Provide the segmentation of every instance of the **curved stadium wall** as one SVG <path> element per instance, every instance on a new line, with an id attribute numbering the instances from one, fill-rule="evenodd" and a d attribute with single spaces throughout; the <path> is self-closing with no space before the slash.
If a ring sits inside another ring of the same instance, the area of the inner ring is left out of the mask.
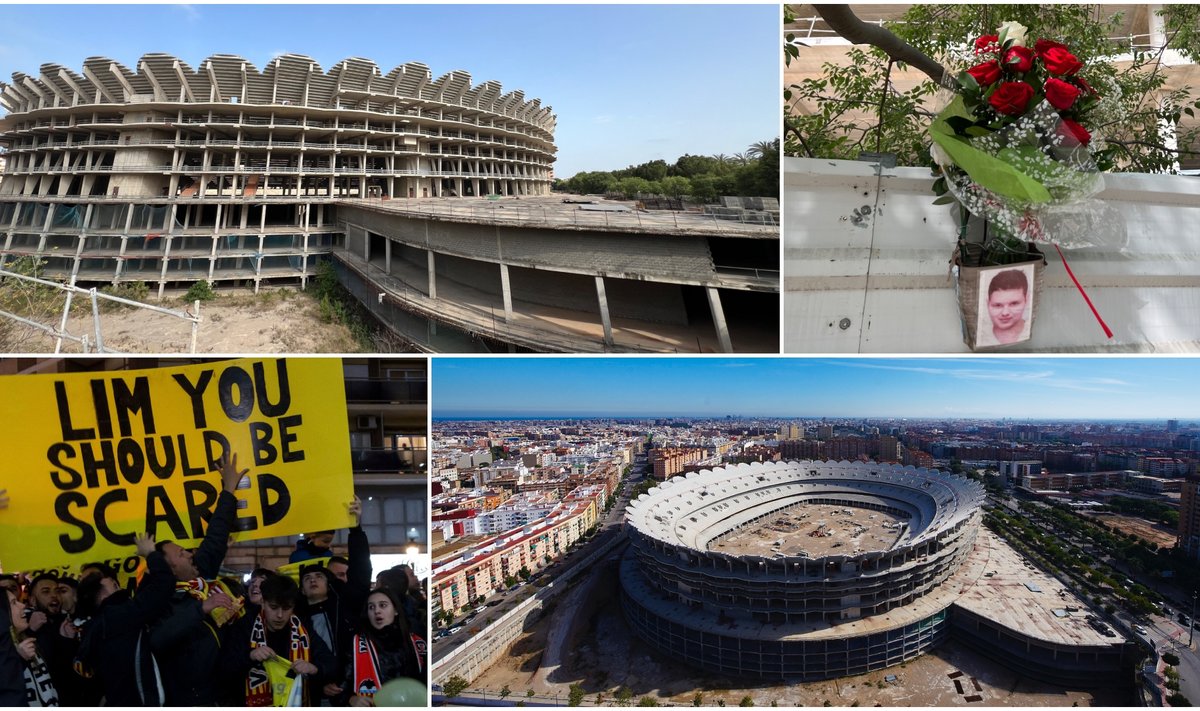
<path id="1" fill-rule="evenodd" d="M 194 69 L 173 56 L 148 53 L 133 70 L 105 57 L 88 58 L 80 73 L 56 64 L 43 64 L 36 76 L 15 72 L 11 83 L 0 85 L 0 104 L 9 112 L 0 122 L 0 145 L 7 148 L 5 171 L 0 182 L 0 245 L 5 259 L 32 254 L 46 259 L 46 273 L 94 281 L 183 281 L 308 276 L 317 258 L 331 249 L 336 228 L 332 205 L 344 199 L 546 195 L 552 180 L 555 120 L 550 108 L 490 80 L 474 86 L 468 73 L 456 70 L 435 79 L 427 66 L 412 61 L 384 73 L 370 60 L 350 57 L 326 71 L 308 57 L 290 54 L 274 58 L 262 72 L 241 57 L 214 54 Z"/>
<path id="2" fill-rule="evenodd" d="M 723 674 L 807 680 L 829 678 L 882 668 L 922 654 L 948 634 L 946 609 L 952 600 L 934 604 L 922 599 L 953 574 L 970 553 L 980 521 L 984 492 L 977 482 L 937 471 L 868 463 L 804 462 L 738 465 L 671 479 L 631 503 L 627 519 L 631 548 L 622 565 L 622 593 L 627 620 L 645 641 L 671 657 Z M 766 518 L 793 508 L 816 503 L 886 512 L 902 520 L 897 540 L 885 550 L 819 556 L 733 555 L 711 549 L 711 545 Z"/>

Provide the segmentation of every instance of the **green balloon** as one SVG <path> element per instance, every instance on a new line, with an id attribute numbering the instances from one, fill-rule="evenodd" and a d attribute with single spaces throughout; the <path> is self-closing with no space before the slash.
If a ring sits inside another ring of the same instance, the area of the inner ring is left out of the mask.
<path id="1" fill-rule="evenodd" d="M 374 697 L 373 702 L 376 707 L 425 707 L 429 705 L 428 693 L 426 687 L 417 680 L 406 677 L 400 677 L 384 683 Z"/>

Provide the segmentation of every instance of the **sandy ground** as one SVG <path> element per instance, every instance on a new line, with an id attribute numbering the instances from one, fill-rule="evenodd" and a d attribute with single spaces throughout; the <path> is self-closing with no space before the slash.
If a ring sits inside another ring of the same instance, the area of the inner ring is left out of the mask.
<path id="1" fill-rule="evenodd" d="M 623 685 L 633 692 L 631 707 L 643 696 L 653 697 L 662 705 L 693 705 L 697 691 L 704 706 L 737 706 L 746 695 L 758 706 L 879 706 L 960 706 L 967 707 L 1012 706 L 1124 706 L 1136 701 L 1112 691 L 1070 689 L 1027 680 L 953 641 L 916 660 L 878 672 L 833 681 L 791 685 L 747 685 L 745 681 L 715 677 L 660 657 L 631 635 L 620 612 L 616 565 L 606 560 L 589 576 L 593 583 L 585 591 L 575 589 L 517 641 L 509 657 L 494 665 L 470 686 L 471 691 L 485 690 L 490 698 L 507 685 L 511 701 L 523 699 L 531 690 L 539 702 L 559 698 L 565 705 L 569 684 L 578 683 L 586 690 L 584 705 L 615 705 L 615 695 Z"/>
<path id="2" fill-rule="evenodd" d="M 1177 532 L 1167 526 L 1141 518 L 1111 513 L 1099 513 L 1085 512 L 1085 516 L 1097 522 L 1116 528 L 1122 533 L 1132 533 L 1138 537 L 1154 545 L 1161 547 L 1172 547 L 1177 539 Z"/>
<path id="3" fill-rule="evenodd" d="M 292 288 L 263 288 L 257 296 L 250 291 L 223 290 L 216 299 L 201 303 L 196 352 L 217 354 L 246 353 L 330 353 L 359 352 L 361 348 L 346 327 L 321 320 L 317 303 L 308 296 Z M 101 333 L 106 349 L 129 353 L 175 354 L 190 352 L 191 322 L 170 315 L 130 307 L 101 312 Z M 94 326 L 90 310 L 73 310 L 66 330 L 73 335 L 87 334 L 94 347 Z M 150 300 L 149 304 L 180 311 L 192 309 L 179 295 L 169 295 L 162 301 Z M 28 352 L 53 352 L 54 342 L 47 336 L 34 336 L 28 339 Z M 66 340 L 62 351 L 68 353 L 80 353 L 80 345 Z"/>

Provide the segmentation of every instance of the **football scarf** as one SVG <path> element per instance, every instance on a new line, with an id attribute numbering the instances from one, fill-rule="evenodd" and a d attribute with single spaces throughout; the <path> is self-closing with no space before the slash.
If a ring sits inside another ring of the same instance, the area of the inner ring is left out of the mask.
<path id="1" fill-rule="evenodd" d="M 364 636 L 356 634 L 353 643 L 354 656 L 353 661 L 353 694 L 360 696 L 373 697 L 386 680 L 382 679 L 379 669 L 378 655 L 373 642 Z M 415 634 L 410 634 L 410 641 L 420 671 L 424 673 L 424 659 L 426 651 L 426 644 L 421 637 Z"/>
<path id="2" fill-rule="evenodd" d="M 176 591 L 182 591 L 202 603 L 207 599 L 214 589 L 221 589 L 233 602 L 235 607 L 231 610 L 223 607 L 216 607 L 208 614 L 213 625 L 220 627 L 244 616 L 245 612 L 245 598 L 233 594 L 223 580 L 217 580 L 211 583 L 202 578 L 198 578 L 190 580 L 176 582 Z"/>
<path id="3" fill-rule="evenodd" d="M 58 695 L 50 676 L 48 667 L 40 654 L 36 654 L 22 666 L 27 703 L 31 707 L 56 707 L 60 705 Z"/>
<path id="4" fill-rule="evenodd" d="M 282 679 L 272 679 L 272 675 L 263 663 L 256 663 L 251 667 L 247 681 L 246 706 L 286 706 L 291 695 L 292 683 L 300 683 L 293 677 L 289 679 L 285 673 Z M 310 657 L 310 640 L 308 631 L 297 616 L 293 615 L 289 620 L 290 641 L 286 670 L 294 662 L 300 660 L 308 661 Z M 261 612 L 255 619 L 252 629 L 250 641 L 250 650 L 267 645 L 265 619 Z"/>

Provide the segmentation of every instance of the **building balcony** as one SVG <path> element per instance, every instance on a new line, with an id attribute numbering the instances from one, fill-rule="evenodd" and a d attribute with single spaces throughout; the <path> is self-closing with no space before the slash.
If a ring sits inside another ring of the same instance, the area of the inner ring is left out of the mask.
<path id="1" fill-rule="evenodd" d="M 427 470 L 427 449 L 362 448 L 352 447 L 351 454 L 353 471 L 357 474 L 362 473 L 373 474 L 377 473 L 419 475 L 424 475 Z"/>
<path id="2" fill-rule="evenodd" d="M 370 378 L 345 378 L 346 399 L 350 404 L 365 403 L 425 404 L 427 400 L 427 380 L 404 381 Z"/>

